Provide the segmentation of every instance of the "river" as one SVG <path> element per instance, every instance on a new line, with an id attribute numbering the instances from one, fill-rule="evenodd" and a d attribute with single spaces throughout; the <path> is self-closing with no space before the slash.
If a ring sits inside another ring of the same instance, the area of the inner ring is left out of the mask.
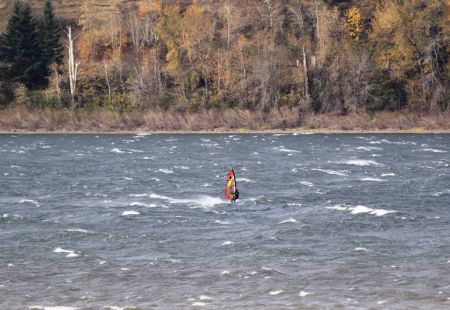
<path id="1" fill-rule="evenodd" d="M 0 309 L 124 309 L 128 307 L 172 309 L 332 309 L 336 308 L 353 309 L 450 309 L 450 135 L 379 134 L 298 134 L 201 134 L 150 135 L 0 135 Z M 224 195 L 225 177 L 230 164 L 235 168 L 240 198 L 235 204 L 227 202 Z"/>

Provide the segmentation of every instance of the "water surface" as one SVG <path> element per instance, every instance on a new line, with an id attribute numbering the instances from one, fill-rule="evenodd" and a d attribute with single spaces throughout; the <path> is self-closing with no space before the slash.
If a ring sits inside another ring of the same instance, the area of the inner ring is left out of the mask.
<path id="1" fill-rule="evenodd" d="M 409 308 L 450 309 L 450 135 L 225 135 L 0 135 L 0 309 L 16 309 L 62 307 L 81 309 L 118 309 L 128 306 L 141 308 L 272 309 L 364 309 Z M 241 198 L 235 205 L 224 200 L 225 175 L 230 163 L 235 167 Z"/>

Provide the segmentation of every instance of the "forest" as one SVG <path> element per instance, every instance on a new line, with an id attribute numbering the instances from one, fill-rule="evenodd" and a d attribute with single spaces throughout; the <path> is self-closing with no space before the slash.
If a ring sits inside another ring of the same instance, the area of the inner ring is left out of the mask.
<path id="1" fill-rule="evenodd" d="M 112 0 L 105 4 L 100 1 L 83 0 L 76 15 L 60 17 L 50 0 L 31 6 L 26 1 L 13 4 L 0 38 L 0 105 L 3 110 L 13 106 L 23 105 L 34 109 L 45 108 L 71 110 L 146 111 L 169 111 L 176 113 L 238 109 L 264 116 L 279 110 L 294 112 L 296 117 L 288 126 L 298 126 L 303 114 L 349 115 L 353 113 L 372 115 L 380 111 L 395 111 L 425 115 L 448 114 L 450 101 L 450 8 L 447 0 L 376 0 L 350 1 L 316 0 L 255 0 L 175 1 L 148 0 L 136 1 Z"/>

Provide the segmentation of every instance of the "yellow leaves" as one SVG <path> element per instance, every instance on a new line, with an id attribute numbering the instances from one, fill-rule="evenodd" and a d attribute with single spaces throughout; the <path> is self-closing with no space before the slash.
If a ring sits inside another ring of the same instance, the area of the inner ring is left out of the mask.
<path id="1" fill-rule="evenodd" d="M 144 17 L 150 10 L 150 8 L 148 4 L 144 3 L 141 3 L 138 5 L 137 14 L 140 17 Z"/>
<path id="2" fill-rule="evenodd" d="M 76 42 L 78 54 L 79 59 L 83 62 L 85 62 L 90 58 L 93 48 L 93 34 L 89 32 L 83 32 L 85 33 L 81 33 Z"/>
<path id="3" fill-rule="evenodd" d="M 364 31 L 363 26 L 363 22 L 361 12 L 357 7 L 353 6 L 347 11 L 345 23 L 347 27 L 349 30 L 351 36 L 354 40 L 359 41 L 361 38 Z"/>
<path id="4" fill-rule="evenodd" d="M 161 12 L 162 11 L 162 7 L 160 3 L 156 0 L 150 0 L 150 8 L 152 12 L 157 13 Z"/>

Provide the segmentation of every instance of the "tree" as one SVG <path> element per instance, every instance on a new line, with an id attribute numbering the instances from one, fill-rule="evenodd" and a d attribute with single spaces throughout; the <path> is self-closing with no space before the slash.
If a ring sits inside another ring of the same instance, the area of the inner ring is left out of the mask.
<path id="1" fill-rule="evenodd" d="M 42 58 L 45 63 L 49 66 L 54 63 L 57 63 L 58 65 L 62 64 L 63 56 L 63 48 L 59 41 L 59 28 L 54 18 L 53 9 L 52 5 L 50 0 L 45 0 L 44 5 L 44 14 L 39 26 L 40 41 L 42 50 Z"/>
<path id="2" fill-rule="evenodd" d="M 8 23 L 6 33 L 1 37 L 0 52 L 0 59 L 9 65 L 6 71 L 6 78 L 11 81 L 23 83 L 29 89 L 36 89 L 45 88 L 48 84 L 48 80 L 49 72 L 47 64 L 42 59 L 42 52 L 37 30 L 37 25 L 31 13 L 31 9 L 28 3 L 23 6 L 18 2 L 16 2 L 13 13 Z"/>

